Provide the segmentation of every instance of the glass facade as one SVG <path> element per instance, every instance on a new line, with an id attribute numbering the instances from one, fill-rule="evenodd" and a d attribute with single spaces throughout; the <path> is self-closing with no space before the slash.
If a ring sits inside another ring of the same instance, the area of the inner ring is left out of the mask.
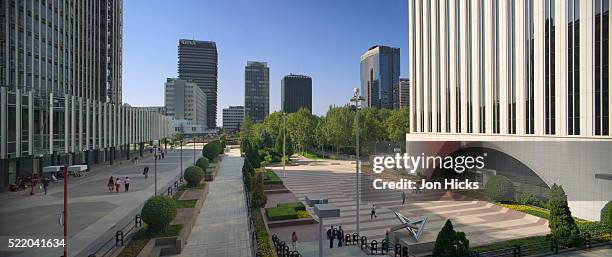
<path id="1" fill-rule="evenodd" d="M 366 53 L 361 56 L 360 69 L 361 89 L 366 99 L 366 106 L 370 107 L 385 108 L 389 109 L 393 108 L 393 86 L 399 84 L 400 66 L 400 48 L 377 45 L 370 48 Z M 369 88 L 377 92 L 370 92 Z"/>

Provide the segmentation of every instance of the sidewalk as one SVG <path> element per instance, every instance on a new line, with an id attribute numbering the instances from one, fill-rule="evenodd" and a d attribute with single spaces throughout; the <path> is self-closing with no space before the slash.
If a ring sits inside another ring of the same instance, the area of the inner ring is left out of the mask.
<path id="1" fill-rule="evenodd" d="M 248 221 L 247 208 L 244 197 L 244 191 L 241 171 L 243 160 L 240 156 L 238 149 L 232 149 L 232 151 L 226 155 L 221 163 L 219 173 L 213 182 L 208 184 L 210 187 L 210 192 L 198 217 L 187 244 L 181 256 L 189 257 L 193 256 L 230 257 L 244 257 L 251 256 L 250 239 L 248 228 Z"/>
<path id="2" fill-rule="evenodd" d="M 134 164 L 127 160 L 121 164 L 104 167 L 100 166 L 86 176 L 78 178 L 69 177 L 69 210 L 68 214 L 69 235 L 69 256 L 87 256 L 93 250 L 112 237 L 117 229 L 133 219 L 133 215 L 139 211 L 144 201 L 154 194 L 154 159 L 150 156 L 142 159 L 139 164 Z M 0 202 L 3 206 L 0 210 L 0 236 L 17 236 L 33 238 L 49 237 L 54 238 L 62 238 L 63 230 L 58 223 L 60 213 L 63 208 L 63 180 L 58 183 L 52 183 L 46 196 L 37 187 L 35 196 L 30 196 L 28 192 L 22 191 L 15 193 L 0 194 Z M 180 150 L 170 150 L 164 159 L 157 161 L 157 186 L 158 192 L 165 192 L 166 187 L 176 181 L 180 175 Z M 60 256 L 63 248 L 22 248 L 17 251 L 6 251 L 0 250 L 0 256 Z M 130 177 L 130 192 L 124 192 L 123 184 L 120 193 L 109 192 L 106 185 L 110 176 L 125 178 Z M 193 155 L 190 150 L 184 149 L 183 154 L 183 169 L 193 164 Z M 149 178 L 145 179 L 141 173 L 145 165 L 150 167 Z"/>

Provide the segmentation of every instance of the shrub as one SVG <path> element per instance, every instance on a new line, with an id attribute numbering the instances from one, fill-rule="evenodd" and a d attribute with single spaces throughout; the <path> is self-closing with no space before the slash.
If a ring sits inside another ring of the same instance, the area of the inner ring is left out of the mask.
<path id="1" fill-rule="evenodd" d="M 515 190 L 514 186 L 511 181 L 507 178 L 501 175 L 497 175 L 489 178 L 485 186 L 485 193 L 490 199 L 494 201 L 505 202 L 509 202 L 515 200 Z"/>
<path id="2" fill-rule="evenodd" d="M 143 207 L 141 211 L 141 216 L 143 221 L 148 225 L 151 230 L 159 232 L 160 231 L 165 231 L 168 227 L 170 223 L 175 217 L 177 213 L 177 208 L 176 203 L 174 199 L 166 196 L 155 196 L 148 199 Z"/>
<path id="3" fill-rule="evenodd" d="M 215 140 L 208 143 L 203 147 L 202 152 L 203 156 L 207 158 L 212 161 L 213 160 L 220 154 L 224 151 L 223 150 L 220 140 Z"/>
<path id="4" fill-rule="evenodd" d="M 465 236 L 464 232 L 456 232 L 454 229 L 451 221 L 447 220 L 444 226 L 438 234 L 435 243 L 433 252 L 433 256 L 440 257 L 456 257 L 467 256 L 469 252 L 469 241 Z"/>
<path id="5" fill-rule="evenodd" d="M 611 226 L 612 226 L 612 201 L 610 201 L 602 208 L 601 212 L 600 221 L 605 224 Z"/>
<path id="6" fill-rule="evenodd" d="M 283 184 L 283 182 L 277 174 L 271 170 L 267 170 L 265 173 L 264 184 Z"/>
<path id="7" fill-rule="evenodd" d="M 204 172 L 200 167 L 196 166 L 191 166 L 186 169 L 183 175 L 189 186 L 192 187 L 198 186 L 200 182 L 204 176 Z"/>
<path id="8" fill-rule="evenodd" d="M 304 210 L 301 210 L 297 211 L 297 214 L 298 218 L 310 218 L 311 216 L 309 212 Z"/>
<path id="9" fill-rule="evenodd" d="M 550 211 L 549 220 L 549 227 L 551 230 L 552 237 L 558 240 L 567 240 L 569 246 L 574 246 L 581 245 L 582 241 L 579 230 L 572 215 L 567 202 L 567 197 L 562 187 L 555 184 L 551 187 L 551 198 L 549 199 L 548 206 Z"/>
<path id="10" fill-rule="evenodd" d="M 546 207 L 546 204 L 539 198 L 533 194 L 532 193 L 524 192 L 518 192 L 516 195 L 516 201 L 519 203 L 526 205 L 530 205 L 539 207 L 544 208 Z"/>
<path id="11" fill-rule="evenodd" d="M 196 165 L 202 169 L 204 171 L 206 171 L 209 166 L 209 161 L 206 157 L 202 157 L 197 160 Z"/>
<path id="12" fill-rule="evenodd" d="M 275 207 L 273 208 L 267 208 L 266 211 L 266 217 L 267 215 L 269 221 L 288 220 L 293 219 L 297 219 L 298 217 L 297 212 L 292 208 Z"/>

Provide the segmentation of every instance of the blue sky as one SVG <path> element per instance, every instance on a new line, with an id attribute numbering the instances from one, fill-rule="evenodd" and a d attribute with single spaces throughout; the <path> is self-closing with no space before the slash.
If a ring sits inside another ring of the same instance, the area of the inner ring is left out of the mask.
<path id="1" fill-rule="evenodd" d="M 352 89 L 359 86 L 359 58 L 371 45 L 382 44 L 401 48 L 401 77 L 408 77 L 408 25 L 406 0 L 211 0 L 202 1 L 182 0 L 173 1 L 160 0 L 138 1 L 124 1 L 123 82 L 124 101 L 134 106 L 163 105 L 163 87 L 166 77 L 177 77 L 177 47 L 179 38 L 216 41 L 219 54 L 218 82 L 219 92 L 218 120 L 221 120 L 221 109 L 231 105 L 244 105 L 244 67 L 249 60 L 268 62 L 270 69 L 270 112 L 280 109 L 280 82 L 282 77 L 290 73 L 304 74 L 313 77 L 313 111 L 317 114 L 324 114 L 330 104 L 345 104 L 352 93 Z"/>

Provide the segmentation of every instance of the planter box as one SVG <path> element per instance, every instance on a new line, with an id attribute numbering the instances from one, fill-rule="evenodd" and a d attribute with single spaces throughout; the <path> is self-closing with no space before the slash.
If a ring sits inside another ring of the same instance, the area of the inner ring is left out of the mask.
<path id="1" fill-rule="evenodd" d="M 316 224 L 319 222 L 317 221 L 311 217 L 309 218 L 301 218 L 289 220 L 271 221 L 267 221 L 268 226 L 270 228 L 282 227 L 291 226 L 303 225 Z M 267 216 L 266 219 L 267 220 Z"/>

